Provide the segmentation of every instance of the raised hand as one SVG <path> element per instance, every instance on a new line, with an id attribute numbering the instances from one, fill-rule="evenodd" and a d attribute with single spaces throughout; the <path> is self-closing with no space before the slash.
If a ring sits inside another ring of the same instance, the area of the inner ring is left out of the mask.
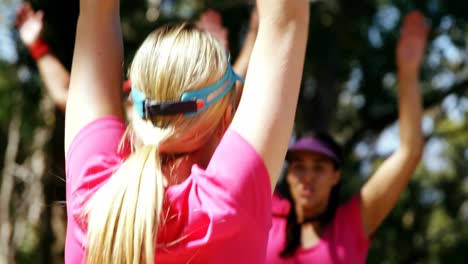
<path id="1" fill-rule="evenodd" d="M 425 21 L 424 16 L 421 12 L 415 11 L 408 14 L 405 18 L 401 32 L 397 48 L 397 65 L 401 73 L 417 73 L 422 62 L 427 42 L 427 36 L 430 28 Z"/>
<path id="2" fill-rule="evenodd" d="M 15 25 L 19 32 L 20 38 L 23 43 L 24 44 L 29 47 L 41 38 L 42 33 L 43 29 L 43 15 L 44 15 L 43 11 L 39 11 L 35 12 L 29 3 L 23 3 L 17 11 L 16 19 L 15 21 Z"/>
<path id="3" fill-rule="evenodd" d="M 228 49 L 228 29 L 223 26 L 222 23 L 221 15 L 217 12 L 211 9 L 209 9 L 203 13 L 200 17 L 199 21 L 196 23 L 199 28 L 207 31 L 213 35 L 218 41 L 220 41 L 225 48 Z"/>

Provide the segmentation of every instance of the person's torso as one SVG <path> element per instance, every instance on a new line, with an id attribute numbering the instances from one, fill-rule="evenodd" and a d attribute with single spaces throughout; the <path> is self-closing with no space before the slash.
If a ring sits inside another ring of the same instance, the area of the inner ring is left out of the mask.
<path id="1" fill-rule="evenodd" d="M 234 131 L 228 129 L 212 157 L 206 169 L 193 166 L 190 176 L 181 183 L 167 188 L 163 205 L 165 209 L 161 214 L 155 253 L 156 261 L 160 263 L 264 263 L 268 233 L 271 223 L 271 187 L 267 169 L 261 157 L 250 144 Z M 120 167 L 128 155 L 126 149 L 119 151 L 119 144 L 125 131 L 125 124 L 121 118 L 111 116 L 98 119 L 90 123 L 76 135 L 67 153 L 66 166 L 66 192 L 68 220 L 65 253 L 65 263 L 86 264 L 85 255 L 87 244 L 87 221 L 83 213 L 90 199 L 111 177 Z M 96 201 L 105 203 L 108 201 Z"/>
<path id="2" fill-rule="evenodd" d="M 190 197 L 193 193 L 190 186 L 194 184 L 192 178 L 190 177 L 180 184 L 169 187 L 166 191 L 166 199 L 161 219 L 161 227 L 158 231 L 158 241 L 155 251 L 155 259 L 157 263 L 265 263 L 267 232 L 267 227 L 262 228 L 250 219 L 234 212 L 228 212 L 206 210 L 202 204 L 202 201 L 196 202 Z M 84 263 L 86 236 L 86 225 L 69 216 L 66 246 L 66 263 Z M 115 169 L 108 169 L 109 173 Z"/>
<path id="3" fill-rule="evenodd" d="M 292 264 L 309 263 L 332 264 L 354 264 L 365 263 L 368 250 L 368 241 L 362 237 L 362 230 L 361 226 L 356 226 L 360 221 L 350 220 L 354 216 L 346 217 L 350 210 L 359 210 L 358 201 L 354 198 L 339 208 L 335 217 L 325 228 L 320 240 L 313 247 L 305 249 L 300 246 L 292 257 L 281 257 L 280 254 L 284 250 L 286 241 L 286 235 L 287 215 L 290 209 L 289 202 L 285 199 L 275 197 L 273 200 L 273 211 L 272 226 L 269 232 L 269 239 L 267 249 L 266 263 L 273 264 Z M 359 212 L 354 212 L 353 215 L 361 213 Z"/>

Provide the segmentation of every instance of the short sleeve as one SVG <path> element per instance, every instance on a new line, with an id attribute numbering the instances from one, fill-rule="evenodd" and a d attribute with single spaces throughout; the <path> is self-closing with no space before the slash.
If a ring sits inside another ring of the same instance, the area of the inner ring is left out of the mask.
<path id="1" fill-rule="evenodd" d="M 109 179 L 109 178 L 121 163 L 124 156 L 124 152 L 119 152 L 119 145 L 126 128 L 123 119 L 116 117 L 103 117 L 92 122 L 83 128 L 76 136 L 71 143 L 66 159 L 66 177 L 67 207 L 68 213 L 75 216 L 79 216 L 85 203 L 100 186 Z"/>
<path id="2" fill-rule="evenodd" d="M 195 165 L 190 176 L 184 183 L 169 187 L 166 192 L 171 207 L 177 219 L 177 226 L 166 227 L 166 234 L 162 240 L 170 241 L 184 236 L 186 242 L 190 245 L 210 244 L 215 243 L 241 231 L 246 224 L 254 228 L 266 239 L 271 225 L 271 188 L 267 170 L 261 158 L 254 148 L 238 134 L 232 130 L 228 130 L 223 137 L 205 170 Z"/>
<path id="3" fill-rule="evenodd" d="M 367 252 L 370 242 L 365 233 L 363 225 L 362 216 L 362 211 L 360 199 L 360 195 L 355 195 L 348 201 L 339 207 L 336 214 L 335 219 L 335 224 L 338 225 L 337 230 L 341 230 L 341 236 L 345 237 L 349 233 L 349 238 L 353 238 L 353 242 L 356 247 L 361 248 L 363 252 Z"/>
<path id="4" fill-rule="evenodd" d="M 271 203 L 272 195 L 269 175 L 263 160 L 254 148 L 239 134 L 233 130 L 228 130 L 224 136 L 213 156 L 206 170 L 206 177 L 211 182 L 210 186 L 223 192 L 231 199 L 230 203 L 241 211 L 245 212 L 255 221 L 263 221 L 259 224 L 264 224 L 265 215 L 271 216 Z M 267 230 L 270 226 L 270 220 L 268 222 Z"/>

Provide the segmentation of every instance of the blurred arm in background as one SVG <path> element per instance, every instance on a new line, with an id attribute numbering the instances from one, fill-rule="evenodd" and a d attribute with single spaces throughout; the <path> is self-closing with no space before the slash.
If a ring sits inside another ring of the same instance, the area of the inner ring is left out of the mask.
<path id="1" fill-rule="evenodd" d="M 429 28 L 425 22 L 424 15 L 419 12 L 412 12 L 405 18 L 397 47 L 396 58 L 398 74 L 399 110 L 399 121 L 400 147 L 382 163 L 374 174 L 361 189 L 362 216 L 364 229 L 368 237 L 372 235 L 394 207 L 401 193 L 405 189 L 421 158 L 424 143 L 421 126 L 422 118 L 422 102 L 419 81 L 419 72 L 423 59 Z"/>
<path id="2" fill-rule="evenodd" d="M 236 73 L 244 78 L 246 77 L 248 66 L 257 35 L 258 29 L 258 14 L 255 7 L 252 11 L 249 23 L 249 27 L 247 32 L 239 54 L 233 65 L 233 68 Z M 196 25 L 201 29 L 205 30 L 212 34 L 215 38 L 219 40 L 226 49 L 229 50 L 228 35 L 229 34 L 228 29 L 223 26 L 221 16 L 219 13 L 213 10 L 209 9 L 201 15 Z M 242 92 L 243 85 L 241 82 L 237 82 L 237 100 L 236 105 L 238 105 Z"/>
<path id="3" fill-rule="evenodd" d="M 51 53 L 47 44 L 42 38 L 44 11 L 39 11 L 35 12 L 32 8 L 29 3 L 23 3 L 18 10 L 15 23 L 16 28 L 18 29 L 20 38 L 23 44 L 29 49 L 30 53 L 35 60 L 42 79 L 48 92 L 52 98 L 57 107 L 64 111 L 65 109 L 68 93 L 68 88 L 70 80 L 70 74 L 58 59 L 58 58 Z"/>

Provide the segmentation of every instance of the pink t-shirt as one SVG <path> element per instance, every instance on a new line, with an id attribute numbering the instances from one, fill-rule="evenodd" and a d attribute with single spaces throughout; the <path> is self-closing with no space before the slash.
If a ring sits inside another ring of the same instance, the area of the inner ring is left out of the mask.
<path id="1" fill-rule="evenodd" d="M 266 263 L 273 264 L 292 264 L 309 263 L 332 264 L 356 264 L 365 263 L 369 247 L 369 240 L 367 239 L 362 226 L 360 201 L 358 196 L 354 197 L 346 203 L 339 207 L 333 220 L 325 227 L 322 238 L 316 245 L 308 249 L 298 248 L 294 256 L 287 258 L 283 258 L 279 256 L 285 246 L 285 233 L 287 216 L 291 207 L 288 200 L 274 195 L 273 200 L 273 207 L 272 211 L 273 215 L 272 224 L 269 235 Z"/>
<path id="2" fill-rule="evenodd" d="M 194 165 L 190 176 L 183 183 L 168 187 L 166 191 L 167 202 L 164 206 L 170 210 L 164 225 L 160 227 L 156 255 L 156 263 L 264 263 L 269 229 L 271 225 L 271 188 L 267 170 L 261 158 L 251 145 L 233 130 L 228 130 L 216 150 L 206 170 Z M 82 217 L 82 211 L 87 201 L 106 181 L 121 164 L 128 153 L 118 153 L 117 148 L 126 126 L 121 118 L 105 117 L 92 122 L 80 131 L 71 144 L 66 161 L 66 177 L 68 222 L 65 253 L 65 263 L 76 263 L 80 264 L 85 262 L 84 249 L 86 242 L 86 223 Z"/>

